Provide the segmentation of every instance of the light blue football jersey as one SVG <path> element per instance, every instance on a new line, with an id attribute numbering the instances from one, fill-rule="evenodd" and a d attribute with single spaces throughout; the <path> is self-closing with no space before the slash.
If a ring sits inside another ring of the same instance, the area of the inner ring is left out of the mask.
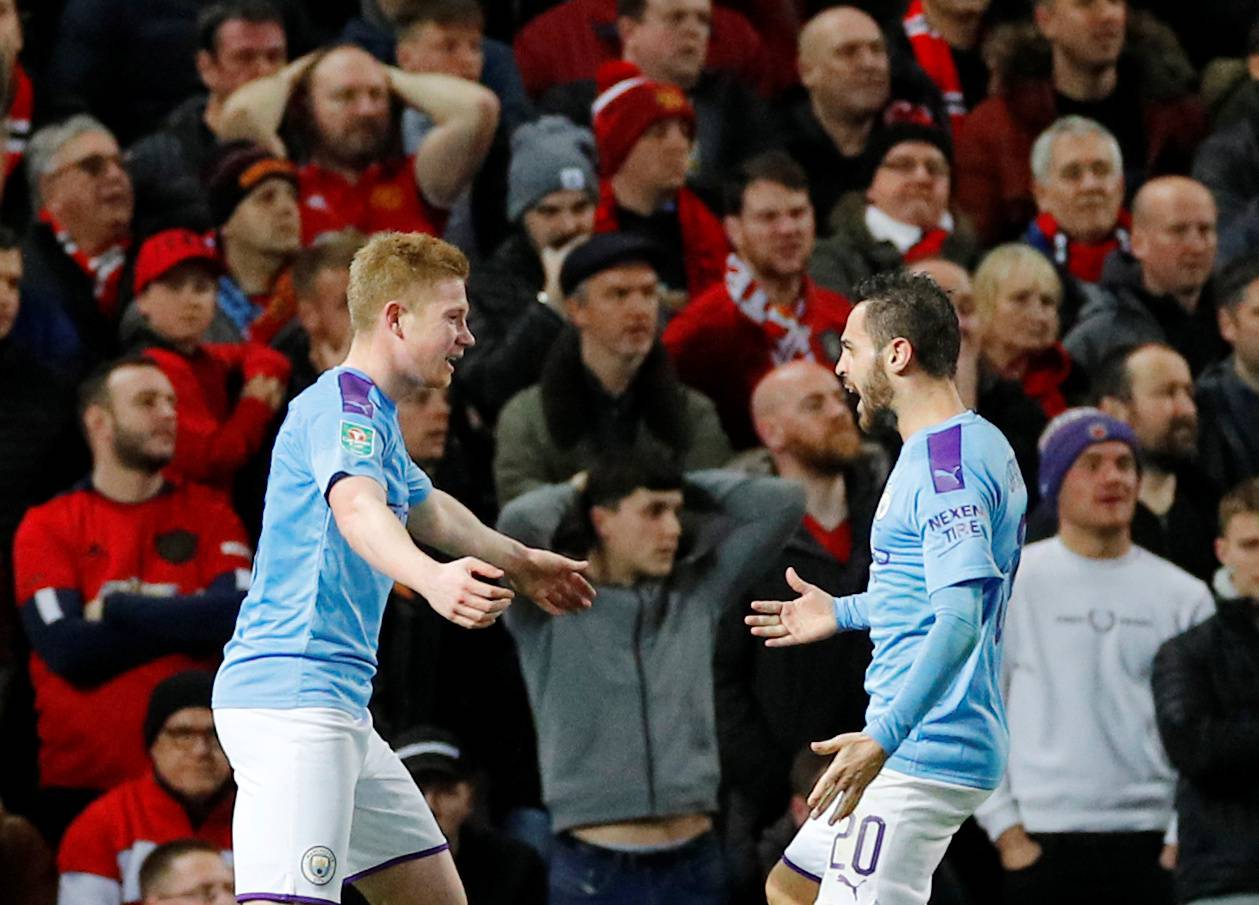
<path id="1" fill-rule="evenodd" d="M 951 685 L 889 758 L 886 767 L 913 776 L 979 788 L 995 788 L 1003 774 L 1008 747 L 1008 733 L 999 682 L 1002 625 L 1024 539 L 1027 492 L 1011 447 L 998 429 L 972 412 L 967 412 L 914 434 L 905 443 L 876 510 L 871 535 L 872 561 L 866 605 L 874 651 L 865 680 L 870 699 L 867 725 L 886 712 L 902 686 L 935 616 L 928 596 L 939 589 L 979 580 L 984 588 L 980 640 Z"/>
<path id="2" fill-rule="evenodd" d="M 404 524 L 410 508 L 421 503 L 431 491 L 431 481 L 407 454 L 394 403 L 361 371 L 340 367 L 328 371 L 292 402 L 274 447 L 265 501 L 262 531 L 254 561 L 252 581 L 215 682 L 212 705 L 217 708 L 263 708 L 334 707 L 360 716 L 366 711 L 376 667 L 376 651 L 384 607 L 393 582 L 354 552 L 339 531 L 327 500 L 328 491 L 343 476 L 367 476 L 384 487 L 389 508 Z"/>

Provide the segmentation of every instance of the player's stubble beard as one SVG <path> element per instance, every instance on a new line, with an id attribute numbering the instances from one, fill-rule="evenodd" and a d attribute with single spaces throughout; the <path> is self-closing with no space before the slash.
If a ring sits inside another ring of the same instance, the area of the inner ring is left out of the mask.
<path id="1" fill-rule="evenodd" d="M 868 435 L 875 435 L 887 432 L 895 433 L 897 424 L 896 414 L 892 407 L 894 392 L 882 361 L 876 359 L 865 384 L 859 387 L 861 403 L 859 407 L 859 428 Z"/>

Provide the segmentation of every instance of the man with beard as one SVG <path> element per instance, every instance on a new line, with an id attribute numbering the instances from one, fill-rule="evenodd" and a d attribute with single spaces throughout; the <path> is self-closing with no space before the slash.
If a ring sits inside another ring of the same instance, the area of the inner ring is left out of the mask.
<path id="1" fill-rule="evenodd" d="M 742 869 L 736 879 L 750 899 L 763 880 L 750 853 L 760 833 L 780 816 L 789 803 L 791 765 L 796 754 L 812 740 L 839 731 L 858 731 L 869 699 L 861 685 L 870 656 L 869 638 L 861 632 L 845 632 L 820 644 L 768 651 L 743 627 L 743 607 L 731 607 L 723 614 L 713 663 L 728 845 Z M 745 601 L 791 595 L 782 578 L 788 568 L 837 594 L 855 593 L 865 586 L 869 564 L 869 531 L 879 491 L 887 470 L 886 457 L 876 445 L 862 443 L 844 393 L 831 369 L 811 360 L 798 359 L 774 368 L 757 384 L 751 399 L 752 418 L 763 446 L 735 462 L 753 472 L 775 474 L 804 488 L 806 512 L 773 568 L 745 595 Z M 827 695 L 801 695 L 803 688 L 828 688 Z"/>
<path id="2" fill-rule="evenodd" d="M 469 351 L 456 378 L 457 387 L 487 425 L 492 427 L 506 401 L 538 380 L 548 351 L 566 323 L 559 274 L 569 252 L 593 233 L 599 185 L 594 168 L 594 137 L 588 130 L 576 127 L 561 117 L 549 116 L 519 127 L 513 135 L 505 213 L 515 229 L 487 261 L 473 272 L 468 282 L 469 324 L 478 341 Z"/>
<path id="3" fill-rule="evenodd" d="M 1175 774 L 1159 742 L 1149 675 L 1158 646 L 1210 613 L 1212 601 L 1207 585 L 1135 543 L 1132 525 L 1139 486 L 1139 438 L 1127 424 L 1095 408 L 1074 408 L 1053 420 L 1042 437 L 1039 482 L 1042 500 L 1057 513 L 1056 536 L 1027 546 L 1009 608 L 1000 686 L 1009 714 L 1010 755 L 1002 783 L 975 816 L 996 845 L 1005 874 L 1003 901 L 1011 905 L 1069 902 L 1092 905 L 1126 902 L 1171 905 L 1171 874 L 1160 864 L 1166 831 L 1173 818 Z"/>
<path id="4" fill-rule="evenodd" d="M 298 158 L 303 242 L 308 243 L 323 232 L 353 227 L 365 233 L 389 230 L 441 233 L 448 209 L 474 178 L 491 145 L 500 109 L 494 93 L 475 83 L 438 73 L 409 73 L 382 64 L 357 46 L 337 45 L 304 57 L 272 76 L 251 82 L 233 95 L 224 107 L 221 138 L 244 138 Z M 401 150 L 396 114 L 399 106 L 413 107 L 434 123 L 414 154 L 407 158 Z M 287 115 L 295 117 L 303 146 L 285 149 L 277 131 Z"/>
<path id="5" fill-rule="evenodd" d="M 864 729 L 812 744 L 816 753 L 836 755 L 809 796 L 811 815 L 770 875 L 766 890 L 770 904 L 851 901 L 854 894 L 894 905 L 926 905 L 932 876 L 957 828 L 995 789 L 1003 773 L 1007 741 L 1003 706 L 997 685 L 1001 628 L 1022 545 L 1027 492 L 1012 450 L 999 431 L 964 406 L 953 381 L 960 345 L 958 317 L 947 295 L 928 277 L 895 272 L 864 283 L 845 330 L 837 374 L 858 400 L 859 425 L 867 432 L 882 421 L 894 421 L 904 444 L 873 516 L 869 591 L 836 598 L 788 569 L 786 581 L 800 596 L 788 602 L 756 601 L 746 622 L 771 648 L 818 641 L 847 629 L 869 629 L 876 650 L 865 680 L 871 699 Z"/>
<path id="6" fill-rule="evenodd" d="M 724 279 L 687 304 L 669 324 L 662 338 L 683 382 L 708 396 L 716 405 L 724 428 L 735 449 L 753 446 L 757 439 L 749 414 L 749 401 L 756 383 L 775 366 L 803 357 L 833 367 L 840 354 L 839 342 L 851 305 L 843 296 L 815 285 L 805 273 L 815 239 L 814 214 L 803 169 L 782 151 L 771 151 L 745 162 L 727 190 L 725 229 L 735 250 L 727 259 Z"/>
<path id="7" fill-rule="evenodd" d="M 1098 287 L 1083 287 L 1087 299 L 1076 324 L 1062 340 L 1071 357 L 1093 376 L 1113 351 L 1146 342 L 1169 342 L 1187 361 L 1195 376 L 1228 352 L 1218 330 L 1212 271 L 1217 253 L 1217 209 L 1209 191 L 1200 183 L 1184 177 L 1165 177 L 1145 183 L 1133 202 L 1131 254 L 1114 253 L 1106 261 Z"/>
<path id="8" fill-rule="evenodd" d="M 1217 567 L 1213 543 L 1220 489 L 1196 467 L 1199 419 L 1189 367 L 1182 355 L 1163 343 L 1148 343 L 1116 354 L 1106 365 L 1095 388 L 1099 408 L 1131 426 L 1140 445 L 1142 470 L 1138 506 L 1132 529 L 1135 542 L 1207 581 Z"/>
<path id="9" fill-rule="evenodd" d="M 36 696 L 40 742 L 41 822 L 50 839 L 57 839 L 65 825 L 91 798 L 148 768 L 149 758 L 141 730 L 150 695 L 161 680 L 188 669 L 212 667 L 230 634 L 253 559 L 240 521 L 216 492 L 194 485 L 169 484 L 161 474 L 174 455 L 176 431 L 175 395 L 170 382 L 153 361 L 131 357 L 104 366 L 85 383 L 81 392 L 83 425 L 93 459 L 90 478 L 47 503 L 30 509 L 19 527 L 14 545 L 14 566 L 19 612 L 32 648 L 30 668 Z"/>

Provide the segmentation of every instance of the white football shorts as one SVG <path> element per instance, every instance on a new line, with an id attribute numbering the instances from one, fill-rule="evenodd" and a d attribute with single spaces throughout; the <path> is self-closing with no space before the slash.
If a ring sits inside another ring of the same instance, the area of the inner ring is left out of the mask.
<path id="1" fill-rule="evenodd" d="M 931 891 L 931 878 L 958 827 L 990 795 L 991 791 L 921 779 L 884 769 L 867 788 L 854 813 L 830 826 L 827 815 L 806 821 L 784 853 L 782 861 L 798 873 L 820 883 L 817 904 L 873 905 L 926 905 Z"/>
<path id="2" fill-rule="evenodd" d="M 227 708 L 214 710 L 215 725 L 223 748 L 233 768 L 237 791 L 233 820 L 235 885 L 238 900 L 340 904 L 342 884 L 405 860 L 446 852 L 448 845 L 420 790 L 397 756 L 373 729 L 370 716 L 359 718 L 332 708 L 264 709 Z"/>

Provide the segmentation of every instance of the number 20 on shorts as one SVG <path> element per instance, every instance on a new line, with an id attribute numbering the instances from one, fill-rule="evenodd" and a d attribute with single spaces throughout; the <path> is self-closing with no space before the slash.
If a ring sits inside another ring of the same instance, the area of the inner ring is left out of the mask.
<path id="1" fill-rule="evenodd" d="M 858 822 L 855 815 L 849 815 L 838 826 L 831 850 L 830 865 L 833 870 L 843 872 L 850 867 L 859 876 L 868 877 L 874 873 L 878 863 L 886 828 L 885 821 L 880 817 L 873 815 L 866 815 Z M 844 859 L 849 848 L 846 842 L 856 829 L 856 842 L 851 847 L 851 865 L 844 864 Z"/>

